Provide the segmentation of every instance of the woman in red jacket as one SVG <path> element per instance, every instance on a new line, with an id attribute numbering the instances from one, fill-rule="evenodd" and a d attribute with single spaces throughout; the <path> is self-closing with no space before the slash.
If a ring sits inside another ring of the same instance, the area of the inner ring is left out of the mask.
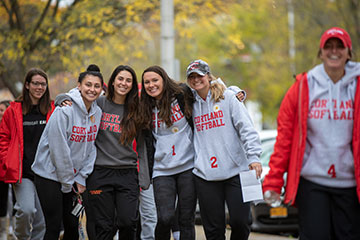
<path id="1" fill-rule="evenodd" d="M 360 239 L 360 206 L 359 202 L 360 196 L 360 101 L 360 63 L 350 62 L 352 46 L 350 37 L 344 29 L 334 27 L 325 31 L 320 40 L 320 47 L 318 56 L 323 62 L 306 73 L 298 75 L 294 84 L 286 94 L 280 108 L 278 118 L 278 135 L 273 154 L 270 160 L 270 170 L 264 181 L 263 186 L 265 201 L 271 204 L 280 199 L 281 188 L 284 184 L 283 174 L 287 171 L 287 181 L 284 200 L 284 204 L 297 204 L 299 212 L 300 239 Z"/>
<path id="2" fill-rule="evenodd" d="M 45 72 L 40 69 L 33 68 L 28 71 L 25 78 L 22 95 L 8 107 L 3 116 L 0 126 L 0 179 L 6 183 L 12 183 L 16 198 L 16 202 L 15 207 L 16 211 L 15 220 L 16 218 L 15 234 L 18 239 L 42 239 L 45 232 L 45 223 L 38 196 L 33 182 L 34 174 L 31 168 L 37 148 L 38 143 L 47 121 L 54 108 L 54 106 L 50 99 L 50 94 L 48 86 L 48 78 Z"/>
<path id="3" fill-rule="evenodd" d="M 9 184 L 5 183 L 2 181 L 0 181 L 0 239 L 6 239 L 7 237 L 7 217 L 6 219 L 7 214 L 8 196 L 8 194 Z M 10 101 L 6 100 L 4 100 L 0 102 L 0 122 L 5 111 L 10 104 Z"/>

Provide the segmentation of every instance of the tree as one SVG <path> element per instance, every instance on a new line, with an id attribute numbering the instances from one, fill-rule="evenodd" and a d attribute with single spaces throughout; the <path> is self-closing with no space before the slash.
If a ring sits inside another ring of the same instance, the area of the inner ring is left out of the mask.
<path id="1" fill-rule="evenodd" d="M 157 37 L 158 27 L 153 26 L 160 21 L 159 7 L 160 1 L 138 0 L 118 1 L 104 0 L 100 1 L 82 0 L 73 0 L 67 5 L 61 7 L 61 3 L 69 3 L 69 1 L 57 0 L 38 1 L 34 0 L 0 0 L 0 44 L 3 48 L 0 52 L 0 79 L 10 90 L 14 96 L 18 96 L 21 89 L 23 78 L 28 68 L 37 66 L 52 74 L 63 71 L 76 72 L 85 67 L 86 61 L 100 59 L 106 62 L 112 58 L 122 59 L 124 63 L 137 59 L 147 61 L 148 42 L 151 41 L 158 46 Z M 188 1 L 176 1 L 176 10 L 181 19 L 190 15 L 194 17 L 200 8 L 210 10 L 198 19 L 203 19 L 214 12 L 225 11 L 224 3 L 231 1 L 214 0 L 210 3 L 203 0 Z M 157 56 L 149 58 L 155 65 Z M 150 49 L 154 54 L 154 47 Z M 107 69 L 113 68 L 107 65 Z M 150 32 L 147 27 L 151 28 Z"/>
<path id="2" fill-rule="evenodd" d="M 28 68 L 38 66 L 50 73 L 66 69 L 69 71 L 76 69 L 82 66 L 84 57 L 88 55 L 92 55 L 94 44 L 100 44 L 103 37 L 113 34 L 121 28 L 126 21 L 128 6 L 120 1 L 113 1 L 107 0 L 101 1 L 79 0 L 75 0 L 65 7 L 60 7 L 61 0 L 52 1 L 52 0 L 43 1 L 27 0 L 0 0 L 0 44 L 2 47 L 0 54 L 0 79 L 10 90 L 14 96 L 18 96 L 21 89 L 23 78 Z"/>
<path id="3" fill-rule="evenodd" d="M 106 75 L 110 75 L 114 67 L 120 64 L 127 64 L 132 66 L 137 72 L 140 77 L 143 69 L 151 65 L 160 64 L 160 1 L 136 0 L 132 2 L 128 16 L 128 22 L 122 29 L 115 34 L 103 39 L 102 52 L 90 58 L 92 62 L 104 63 L 101 67 Z M 225 15 L 229 13 L 232 5 L 237 2 L 233 0 L 214 0 L 210 1 L 204 0 L 192 0 L 188 1 L 174 0 L 174 5 L 175 17 L 174 21 L 175 29 L 176 55 L 182 62 L 181 73 L 185 72 L 185 67 L 195 54 L 192 48 L 197 44 L 193 39 L 194 35 L 195 27 L 201 28 L 218 15 Z M 184 80 L 184 75 L 182 74 L 182 78 L 177 80 Z M 191 42 L 196 43 L 191 46 Z"/>
<path id="4" fill-rule="evenodd" d="M 175 16 L 175 34 L 176 58 L 180 59 L 182 76 L 180 80 L 185 78 L 185 69 L 191 60 L 201 58 L 209 62 L 215 76 L 220 76 L 229 84 L 235 84 L 245 89 L 248 93 L 248 99 L 259 102 L 265 120 L 269 125 L 274 126 L 279 106 L 285 93 L 294 80 L 293 74 L 306 71 L 319 62 L 316 56 L 319 46 L 320 35 L 328 28 L 335 26 L 346 28 L 352 37 L 354 50 L 360 53 L 360 2 L 356 0 L 291 0 L 295 11 L 295 33 L 296 55 L 294 59 L 289 57 L 288 0 L 256 0 L 252 1 L 236 0 L 174 0 Z M 160 64 L 160 0 L 95 1 L 87 0 L 75 0 L 69 5 L 60 7 L 61 0 L 38 1 L 34 0 L 0 0 L 0 80 L 8 86 L 16 97 L 20 93 L 15 84 L 21 82 L 28 67 L 39 66 L 52 75 L 62 71 L 77 73 L 89 63 L 97 63 L 101 68 L 106 78 L 116 65 L 127 64 L 141 71 L 149 65 Z M 294 73 L 291 68 L 293 64 L 297 67 Z M 62 75 L 66 80 L 70 78 L 68 74 Z M 66 85 L 60 83 L 56 86 Z"/>
<path id="5" fill-rule="evenodd" d="M 182 62 L 185 66 L 193 58 L 202 58 L 210 63 L 215 74 L 222 77 L 230 84 L 239 85 L 249 93 L 248 98 L 259 103 L 266 123 L 271 126 L 275 127 L 275 121 L 281 101 L 288 88 L 294 81 L 293 75 L 308 70 L 320 62 L 317 58 L 320 35 L 327 29 L 334 26 L 344 27 L 352 37 L 354 50 L 359 52 L 360 44 L 359 28 L 360 22 L 360 2 L 356 0 L 308 0 L 292 1 L 295 11 L 295 30 L 296 56 L 293 60 L 289 55 L 288 0 L 275 1 L 271 0 L 258 0 L 256 1 L 244 1 L 230 3 L 227 7 L 232 10 L 223 14 L 219 13 L 215 14 L 205 22 L 201 22 L 194 19 L 188 19 L 189 23 L 186 36 L 178 40 L 178 47 L 177 56 L 181 56 Z M 293 63 L 296 67 L 296 72 L 291 71 Z"/>
<path id="6" fill-rule="evenodd" d="M 258 0 L 256 1 L 243 1 L 240 3 L 232 3 L 229 14 L 216 14 L 205 23 L 194 23 L 192 30 L 192 38 L 187 40 L 180 40 L 188 47 L 179 46 L 179 49 L 187 49 L 186 54 L 183 59 L 189 64 L 189 59 L 197 58 L 201 58 L 209 62 L 211 66 L 213 74 L 222 78 L 226 81 L 228 85 L 237 85 L 244 89 L 248 92 L 248 99 L 260 103 L 265 120 L 274 126 L 274 120 L 277 114 L 277 110 L 285 91 L 292 82 L 288 52 L 287 6 L 285 1 L 277 2 L 266 0 Z"/>

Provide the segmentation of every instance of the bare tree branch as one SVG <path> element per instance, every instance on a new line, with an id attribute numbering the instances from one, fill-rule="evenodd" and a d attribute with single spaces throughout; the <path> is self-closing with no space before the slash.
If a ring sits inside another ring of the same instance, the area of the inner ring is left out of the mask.
<path id="1" fill-rule="evenodd" d="M 66 22 L 67 18 L 71 15 L 71 13 L 76 5 L 80 2 L 82 1 L 80 0 L 74 0 L 72 4 L 68 7 L 67 7 L 66 11 L 63 15 L 61 23 L 61 25 Z"/>
<path id="2" fill-rule="evenodd" d="M 6 4 L 7 3 L 3 0 L 1 0 L 1 2 L 5 9 L 8 14 L 10 13 L 10 11 Z"/>
<path id="3" fill-rule="evenodd" d="M 28 39 L 32 39 L 35 33 L 40 27 L 43 22 L 46 15 L 48 11 L 49 7 L 51 3 L 51 0 L 48 0 L 48 1 L 42 13 L 34 27 L 30 35 L 30 38 Z"/>
<path id="4" fill-rule="evenodd" d="M 61 0 L 56 0 L 56 2 L 52 16 L 54 18 L 55 18 L 57 13 L 60 1 Z"/>
<path id="5" fill-rule="evenodd" d="M 10 8 L 9 8 L 4 0 L 1 0 L 1 2 L 5 9 L 8 14 L 9 18 L 9 23 L 10 29 L 13 29 L 14 27 L 14 23 L 12 17 L 12 12 Z"/>
<path id="6" fill-rule="evenodd" d="M 11 7 L 12 11 L 15 15 L 16 19 L 16 23 L 17 29 L 22 30 L 20 31 L 24 31 L 24 27 L 21 14 L 20 13 L 20 8 L 17 0 L 12 0 L 11 3 Z"/>

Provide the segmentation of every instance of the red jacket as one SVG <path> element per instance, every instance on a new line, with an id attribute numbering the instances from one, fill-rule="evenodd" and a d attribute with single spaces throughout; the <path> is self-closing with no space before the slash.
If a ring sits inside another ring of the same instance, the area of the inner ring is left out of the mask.
<path id="1" fill-rule="evenodd" d="M 278 134 L 274 148 L 274 152 L 271 157 L 269 163 L 270 171 L 266 176 L 263 183 L 263 191 L 272 190 L 280 194 L 284 181 L 283 174 L 287 172 L 287 179 L 284 203 L 294 204 L 297 192 L 304 153 L 305 152 L 307 129 L 307 117 L 309 109 L 309 91 L 307 77 L 307 73 L 297 75 L 295 83 L 290 88 L 286 94 L 281 104 L 277 120 L 278 124 Z M 357 185 L 357 194 L 360 202 L 360 77 L 358 77 L 355 97 L 354 102 L 354 117 L 352 149 L 353 149 L 355 178 Z"/>
<path id="2" fill-rule="evenodd" d="M 10 106 L 8 107 L 3 116 L 0 126 L 0 181 L 3 181 L 7 183 L 14 183 L 22 181 L 22 172 L 23 150 L 23 125 L 22 102 L 11 102 Z M 52 101 L 51 106 L 51 110 L 47 114 L 47 122 L 54 109 L 54 104 Z"/>

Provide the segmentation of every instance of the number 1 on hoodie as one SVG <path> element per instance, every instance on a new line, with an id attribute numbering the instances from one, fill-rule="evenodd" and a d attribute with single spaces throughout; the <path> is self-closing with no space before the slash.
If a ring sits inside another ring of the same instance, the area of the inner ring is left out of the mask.
<path id="1" fill-rule="evenodd" d="M 175 145 L 173 145 L 172 148 L 172 155 L 175 156 L 176 155 L 175 150 Z"/>

